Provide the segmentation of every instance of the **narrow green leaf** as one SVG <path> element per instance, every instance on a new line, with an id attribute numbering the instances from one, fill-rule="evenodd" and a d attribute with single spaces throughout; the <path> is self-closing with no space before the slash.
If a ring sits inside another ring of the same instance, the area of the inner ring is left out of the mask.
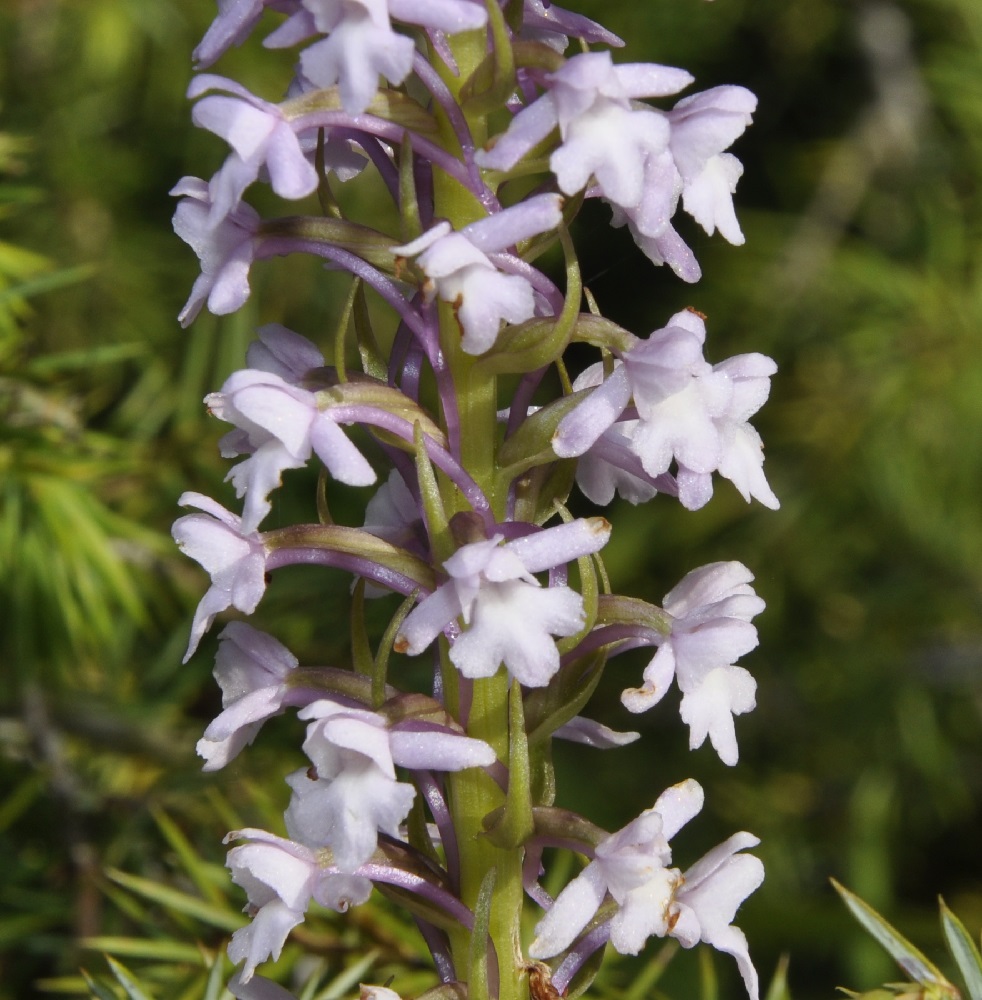
<path id="1" fill-rule="evenodd" d="M 201 857 L 177 825 L 163 810 L 153 805 L 150 810 L 152 818 L 167 842 L 177 855 L 183 868 L 200 893 L 214 904 L 218 905 L 224 902 L 225 898 L 224 894 L 209 876 L 207 863 Z"/>
<path id="2" fill-rule="evenodd" d="M 41 276 L 32 280 L 23 282 L 0 290 L 0 308 L 11 301 L 30 297 L 85 280 L 95 274 L 96 268 L 90 265 L 83 265 L 77 267 L 65 269 Z"/>
<path id="3" fill-rule="evenodd" d="M 379 955 L 378 950 L 373 950 L 358 959 L 340 973 L 323 988 L 316 996 L 316 1000 L 339 1000 L 351 992 L 353 988 L 364 978 L 378 959 Z"/>
<path id="4" fill-rule="evenodd" d="M 196 946 L 172 940 L 167 940 L 105 936 L 96 936 L 81 940 L 82 946 L 87 949 L 101 952 L 108 956 L 113 955 L 167 962 L 187 963 L 199 966 L 204 962 L 201 950 Z"/>
<path id="5" fill-rule="evenodd" d="M 375 336 L 365 295 L 364 286 L 360 283 L 354 306 L 354 322 L 363 373 L 383 381 L 387 380 L 388 370 L 384 355 Z"/>
<path id="6" fill-rule="evenodd" d="M 86 970 L 82 969 L 81 974 L 85 981 L 86 985 L 97 1000 L 120 1000 L 113 991 L 103 984 L 94 979 Z"/>
<path id="7" fill-rule="evenodd" d="M 939 898 L 942 927 L 948 947 L 965 981 L 970 1000 L 982 1000 L 982 957 L 973 939 L 957 916 L 948 908 L 943 899 Z"/>
<path id="8" fill-rule="evenodd" d="M 123 988 L 129 1000 L 152 1000 L 150 995 L 142 990 L 131 972 L 123 965 L 107 955 L 106 959 L 115 977 Z"/>
<path id="9" fill-rule="evenodd" d="M 228 931 L 235 931 L 245 923 L 244 917 L 225 906 L 219 906 L 185 893 L 160 884 L 152 880 L 128 874 L 119 870 L 110 868 L 107 872 L 108 877 L 118 884 L 137 894 L 162 905 L 167 908 L 194 918 L 212 926 Z"/>
<path id="10" fill-rule="evenodd" d="M 414 166 L 414 156 L 409 132 L 404 135 L 400 145 L 399 162 L 399 196 L 400 218 L 400 235 L 403 243 L 410 243 L 422 233 L 422 225 L 417 196 Z"/>
<path id="11" fill-rule="evenodd" d="M 512 849 L 524 843 L 534 832 L 531 791 L 531 770 L 528 739 L 525 727 L 521 687 L 518 681 L 513 680 L 509 692 L 509 745 L 508 782 L 505 805 L 499 816 L 494 816 L 494 823 L 485 829 L 488 839 L 499 848 Z"/>
<path id="12" fill-rule="evenodd" d="M 362 281 L 356 276 L 352 281 L 346 301 L 336 327 L 333 341 L 334 345 L 334 363 L 338 376 L 339 382 L 347 382 L 346 359 L 346 336 L 353 312 L 355 301 Z"/>
<path id="13" fill-rule="evenodd" d="M 387 695 L 386 685 L 388 662 L 397 636 L 405 619 L 416 602 L 418 591 L 413 591 L 401 604 L 387 626 L 380 641 L 378 653 L 375 659 L 372 671 L 372 703 L 374 708 L 378 709 L 386 699 Z"/>
<path id="14" fill-rule="evenodd" d="M 224 951 L 219 951 L 214 954 L 206 983 L 206 988 L 200 1000 L 221 1000 L 224 989 Z"/>
<path id="15" fill-rule="evenodd" d="M 701 1000 L 718 1000 L 719 996 L 718 978 L 716 973 L 712 949 L 704 945 L 698 950 L 699 966 L 700 992 Z"/>
<path id="16" fill-rule="evenodd" d="M 772 978 L 768 986 L 764 1000 L 791 1000 L 787 977 L 790 957 L 784 953 L 779 959 Z"/>
<path id="17" fill-rule="evenodd" d="M 832 884 L 853 915 L 864 928 L 894 959 L 912 980 L 924 986 L 937 986 L 948 992 L 955 989 L 936 966 L 870 906 L 835 880 L 831 879 Z"/>
<path id="18" fill-rule="evenodd" d="M 352 655 L 352 664 L 356 672 L 361 675 L 371 677 L 374 672 L 374 658 L 372 652 L 365 619 L 365 593 L 366 581 L 364 577 L 359 577 L 356 581 L 352 594 L 349 621 Z"/>
<path id="19" fill-rule="evenodd" d="M 471 936 L 468 968 L 469 1000 L 489 1000 L 488 975 L 488 952 L 490 919 L 493 902 L 496 868 L 490 868 L 480 886 L 474 913 L 474 926 Z"/>
<path id="20" fill-rule="evenodd" d="M 424 432 L 421 424 L 418 420 L 414 425 L 415 458 L 417 475 L 421 496 L 423 514 L 434 557 L 437 562 L 443 562 L 453 553 L 453 543 L 449 529 L 448 520 L 438 482 L 433 466 L 426 451 Z"/>

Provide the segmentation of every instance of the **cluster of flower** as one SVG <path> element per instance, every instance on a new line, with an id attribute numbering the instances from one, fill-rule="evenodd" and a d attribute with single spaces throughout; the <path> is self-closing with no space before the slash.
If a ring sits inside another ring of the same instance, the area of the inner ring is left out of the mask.
<path id="1" fill-rule="evenodd" d="M 749 122 L 756 98 L 741 87 L 721 87 L 681 99 L 667 112 L 641 100 L 675 95 L 693 80 L 683 69 L 613 62 L 604 47 L 622 44 L 601 25 L 541 0 L 219 0 L 219 14 L 194 54 L 202 68 L 245 39 L 269 9 L 286 16 L 264 41 L 269 48 L 305 44 L 285 101 L 269 104 L 233 81 L 206 73 L 191 83 L 195 123 L 226 139 L 232 152 L 210 182 L 184 177 L 173 225 L 201 258 L 201 274 L 179 319 L 187 326 L 205 303 L 216 315 L 234 312 L 247 300 L 252 261 L 292 253 L 311 253 L 349 273 L 391 305 L 397 320 L 387 359 L 363 316 L 354 325 L 366 371 L 357 375 L 328 366 L 315 343 L 279 325 L 262 326 L 240 370 L 205 402 L 232 429 L 220 442 L 243 514 L 190 492 L 180 502 L 197 510 L 174 523 L 176 542 L 212 577 L 191 628 L 188 658 L 220 612 L 255 612 L 271 572 L 292 564 L 318 564 L 350 572 L 364 594 L 404 597 L 367 671 L 302 666 L 276 639 L 236 620 L 220 636 L 216 670 L 225 705 L 197 746 L 208 770 L 223 767 L 253 740 L 264 721 L 292 707 L 307 725 L 303 749 L 311 765 L 291 775 L 285 838 L 252 828 L 230 834 L 232 878 L 247 891 L 252 922 L 231 939 L 235 996 L 260 1000 L 284 994 L 253 970 L 280 949 L 313 900 L 338 912 L 367 901 L 373 885 L 394 886 L 408 900 L 443 983 L 467 982 L 476 948 L 432 921 L 434 913 L 467 932 L 485 928 L 489 984 L 503 1000 L 546 958 L 553 987 L 563 992 L 602 945 L 635 955 L 650 936 L 674 936 L 687 948 L 702 940 L 735 957 L 752 1000 L 758 981 L 734 912 L 763 877 L 751 834 L 738 833 L 683 872 L 673 866 L 669 841 L 702 807 L 702 789 L 691 779 L 666 790 L 643 815 L 612 835 L 556 807 L 545 770 L 552 736 L 609 748 L 636 740 L 578 715 L 610 657 L 642 646 L 656 649 L 640 686 L 622 693 L 630 712 L 646 711 L 676 682 L 693 749 L 709 739 L 725 764 L 738 760 L 733 718 L 754 708 L 755 681 L 736 661 L 758 644 L 752 620 L 764 607 L 741 563 L 717 563 L 691 572 L 657 605 L 608 593 L 598 556 L 612 529 L 604 517 L 572 518 L 563 505 L 574 482 L 593 503 L 648 500 L 660 492 L 695 510 L 711 498 L 714 471 L 770 508 L 778 504 L 763 475 L 761 441 L 748 421 L 766 399 L 774 362 L 754 353 L 711 364 L 704 359 L 705 317 L 687 309 L 643 340 L 580 307 L 582 288 L 566 226 L 582 197 L 602 197 L 649 257 L 693 282 L 699 265 L 670 222 L 679 204 L 707 231 L 742 243 L 731 200 L 742 166 L 726 150 Z M 305 466 L 315 455 L 331 478 L 355 487 L 371 486 L 382 464 L 391 470 L 369 501 L 361 528 L 324 522 L 261 530 L 284 471 Z M 400 212 L 397 236 L 334 212 L 263 220 L 241 197 L 260 178 L 285 200 L 321 193 L 323 204 L 371 162 Z M 548 370 L 575 340 L 602 353 L 556 400 L 534 403 Z M 401 692 L 386 681 L 389 655 L 429 652 L 435 664 L 434 695 Z M 546 846 L 572 848 L 589 862 L 553 901 L 540 883 Z M 521 913 L 504 912 L 510 870 L 521 893 L 545 909 L 525 958 L 513 956 Z M 557 238 L 567 254 L 565 292 L 530 261 Z M 547 179 L 525 200 L 502 206 L 512 178 L 538 172 Z M 432 822 L 410 831 L 405 822 L 418 796 Z M 507 128 L 486 142 L 490 113 L 511 112 Z M 515 375 L 511 399 L 497 398 L 500 375 Z M 582 54 L 563 57 L 570 36 L 582 41 Z"/>

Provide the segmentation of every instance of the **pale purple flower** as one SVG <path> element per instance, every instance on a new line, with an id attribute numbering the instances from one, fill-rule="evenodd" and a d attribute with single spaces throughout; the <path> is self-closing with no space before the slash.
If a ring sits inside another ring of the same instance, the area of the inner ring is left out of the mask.
<path id="1" fill-rule="evenodd" d="M 737 86 L 722 86 L 681 99 L 669 113 L 671 128 L 670 149 L 681 179 L 683 207 L 711 236 L 717 227 L 730 243 L 738 245 L 745 242 L 732 206 L 732 196 L 744 169 L 735 156 L 724 152 L 743 132 L 750 123 L 757 104 L 756 96 L 745 88 Z"/>
<path id="2" fill-rule="evenodd" d="M 545 77 L 547 92 L 515 116 L 505 133 L 497 137 L 491 148 L 476 154 L 479 165 L 507 171 L 558 126 L 562 143 L 551 155 L 550 166 L 563 193 L 574 194 L 585 187 L 593 175 L 602 196 L 625 209 L 638 205 L 644 192 L 645 165 L 649 157 L 659 157 L 668 147 L 670 127 L 665 114 L 631 102 L 636 97 L 673 95 L 693 81 L 691 75 L 683 70 L 650 64 L 614 65 L 607 51 L 575 55 L 560 70 Z"/>
<path id="3" fill-rule="evenodd" d="M 311 371 L 324 366 L 325 360 L 319 349 L 307 338 L 279 324 L 265 324 L 257 330 L 258 339 L 250 344 L 246 352 L 246 367 L 272 373 L 293 385 L 301 385 Z"/>
<path id="4" fill-rule="evenodd" d="M 763 444 L 758 433 L 747 421 L 763 404 L 769 395 L 771 377 L 776 371 L 776 365 L 772 359 L 761 354 L 753 353 L 733 357 L 713 367 L 713 372 L 726 378 L 730 387 L 729 399 L 724 411 L 714 418 L 720 441 L 720 455 L 716 471 L 734 484 L 745 500 L 756 499 L 770 509 L 779 509 L 780 503 L 763 474 Z M 679 495 L 683 505 L 695 510 L 709 500 L 713 492 L 711 474 L 687 468 L 680 462 L 678 476 Z"/>
<path id="5" fill-rule="evenodd" d="M 413 241 L 391 251 L 398 256 L 416 257 L 419 266 L 430 281 L 428 294 L 454 304 L 463 334 L 462 347 L 468 354 L 482 354 L 493 346 L 502 322 L 519 323 L 534 316 L 536 303 L 533 287 L 524 276 L 502 273 L 488 255 L 503 251 L 521 241 L 556 227 L 561 221 L 561 197 L 553 194 L 543 194 L 479 220 L 455 232 L 447 222 L 441 222 Z"/>
<path id="6" fill-rule="evenodd" d="M 671 867 L 672 856 L 669 841 L 702 807 L 704 795 L 698 783 L 690 779 L 668 789 L 660 795 L 655 804 L 626 826 L 608 837 L 597 846 L 594 859 L 562 891 L 535 929 L 529 955 L 536 959 L 551 958 L 568 948 L 597 912 L 608 892 L 620 906 L 610 921 L 610 942 L 620 954 L 638 954 L 649 936 L 665 937 L 670 929 L 670 906 L 681 879 L 679 870 Z"/>
<path id="7" fill-rule="evenodd" d="M 714 563 L 690 572 L 664 599 L 663 609 L 671 618 L 671 631 L 645 670 L 643 687 L 624 691 L 620 699 L 631 712 L 643 712 L 661 700 L 674 677 L 683 696 L 680 708 L 681 717 L 690 727 L 690 749 L 699 748 L 707 736 L 723 762 L 733 766 L 739 758 L 733 716 L 751 711 L 755 705 L 756 684 L 749 672 L 733 663 L 758 645 L 758 635 L 750 621 L 766 607 L 750 585 L 754 577 L 743 564 L 733 561 Z"/>
<path id="8" fill-rule="evenodd" d="M 640 738 L 640 733 L 632 731 L 616 731 L 596 721 L 581 716 L 577 716 L 554 731 L 554 737 L 600 749 L 610 749 L 631 744 Z"/>
<path id="9" fill-rule="evenodd" d="M 599 24 L 583 16 L 560 7 L 553 3 L 546 4 L 543 0 L 525 0 L 523 24 L 521 38 L 543 42 L 561 53 L 566 50 L 570 35 L 592 43 L 620 47 L 624 45 L 623 40 Z"/>
<path id="10" fill-rule="evenodd" d="M 396 650 L 417 656 L 459 616 L 465 627 L 455 636 L 449 658 L 466 678 L 492 677 L 502 664 L 524 686 L 539 687 L 546 685 L 559 668 L 559 654 L 552 636 L 573 636 L 584 624 L 582 597 L 566 585 L 542 587 L 533 574 L 600 550 L 609 538 L 610 524 L 602 518 L 587 518 L 553 527 L 506 542 L 501 535 L 461 546 L 443 565 L 450 577 L 408 615 L 396 640 Z"/>
<path id="11" fill-rule="evenodd" d="M 245 497 L 243 524 L 246 531 L 255 529 L 272 508 L 267 496 L 279 484 L 283 470 L 303 467 L 315 452 L 335 479 L 353 486 L 369 485 L 377 479 L 372 467 L 331 416 L 331 409 L 320 405 L 316 394 L 286 381 L 272 372 L 245 369 L 232 373 L 218 393 L 209 394 L 204 400 L 214 415 L 234 425 L 240 433 L 229 434 L 221 441 L 224 458 L 246 453 L 250 456 L 232 468 L 227 478 L 235 485 L 237 497 Z"/>
<path id="12" fill-rule="evenodd" d="M 223 693 L 223 710 L 207 728 L 196 748 L 199 755 L 205 759 L 204 771 L 221 769 L 246 746 L 251 744 L 262 724 L 291 704 L 305 704 L 314 699 L 310 692 L 292 690 L 288 681 L 299 661 L 277 640 L 243 622 L 233 621 L 228 624 L 220 635 L 214 675 Z"/>
<path id="13" fill-rule="evenodd" d="M 574 387 L 598 386 L 559 423 L 551 445 L 560 458 L 586 455 L 604 435 L 616 428 L 622 440 L 629 433 L 631 450 L 636 454 L 646 475 L 656 482 L 677 462 L 678 499 L 687 509 L 698 509 L 712 497 L 711 475 L 714 471 L 733 481 L 745 499 L 757 498 L 771 508 L 779 506 L 762 473 L 763 452 L 759 437 L 746 420 L 767 400 L 770 376 L 777 369 L 773 361 L 760 354 L 739 355 L 714 366 L 704 359 L 705 323 L 699 314 L 685 309 L 671 318 L 668 325 L 622 352 L 611 374 L 600 383 L 597 365 L 585 371 Z M 600 497 L 610 495 L 614 487 L 609 477 L 599 478 L 593 490 Z M 632 402 L 638 419 L 619 420 Z M 612 437 L 606 447 L 613 449 L 619 441 Z M 605 470 L 592 470 L 595 479 Z"/>
<path id="14" fill-rule="evenodd" d="M 755 856 L 737 853 L 760 843 L 758 838 L 746 832 L 739 832 L 709 852 L 684 873 L 682 886 L 676 892 L 672 913 L 675 922 L 670 934 L 688 949 L 701 941 L 735 958 L 749 996 L 753 1000 L 758 998 L 758 976 L 750 958 L 746 935 L 731 923 L 739 906 L 764 880 L 763 864 Z"/>
<path id="15" fill-rule="evenodd" d="M 237 311 L 250 296 L 249 271 L 255 252 L 255 241 L 261 218 L 249 205 L 241 204 L 219 220 L 217 224 L 212 224 L 212 200 L 208 185 L 198 178 L 184 177 L 169 193 L 181 197 L 173 218 L 174 231 L 195 251 L 201 262 L 201 274 L 195 282 L 188 300 L 177 318 L 185 328 L 193 321 L 206 301 L 212 314 L 223 315 Z"/>
<path id="16" fill-rule="evenodd" d="M 758 999 L 758 982 L 743 933 L 731 924 L 738 906 L 763 880 L 763 867 L 756 857 L 737 853 L 760 842 L 751 834 L 739 833 L 712 850 L 683 874 L 673 866 L 669 841 L 702 807 L 703 791 L 691 778 L 665 791 L 648 811 L 597 845 L 594 859 L 564 888 L 538 925 L 528 954 L 538 960 L 552 957 L 567 949 L 595 915 L 608 893 L 620 905 L 609 924 L 611 945 L 622 954 L 638 954 L 649 937 L 675 937 L 687 949 L 701 940 L 736 958 L 751 1000 Z"/>
<path id="17" fill-rule="evenodd" d="M 300 718 L 311 719 L 303 749 L 313 764 L 311 771 L 300 770 L 287 778 L 294 792 L 285 817 L 290 836 L 310 846 L 329 846 L 340 871 L 353 872 L 370 858 L 376 848 L 379 831 L 396 837 L 416 795 L 413 786 L 396 779 L 395 766 L 454 771 L 476 766 L 490 766 L 496 758 L 493 750 L 485 743 L 447 729 L 399 724 L 390 729 L 381 715 L 365 710 L 347 707 L 321 699 L 298 712 Z"/>
<path id="18" fill-rule="evenodd" d="M 366 878 L 350 874 L 325 871 L 317 851 L 292 841 L 256 829 L 247 829 L 230 833 L 225 840 L 244 839 L 249 842 L 229 850 L 226 862 L 234 882 L 246 890 L 248 898 L 246 910 L 252 914 L 252 923 L 234 932 L 227 952 L 233 963 L 244 963 L 238 974 L 238 983 L 248 983 L 257 965 L 269 958 L 278 958 L 289 931 L 302 922 L 311 899 L 338 912 L 345 912 L 348 908 L 365 902 L 371 893 L 371 882 Z"/>
<path id="19" fill-rule="evenodd" d="M 228 142 L 233 151 L 209 184 L 211 200 L 210 221 L 215 224 L 240 204 L 242 192 L 257 179 L 264 166 L 268 172 L 271 185 L 276 194 L 291 201 L 303 198 L 317 189 L 318 174 L 309 161 L 293 128 L 278 106 L 259 99 L 239 84 L 216 75 L 206 74 L 194 78 L 187 92 L 188 99 L 197 98 L 209 91 L 220 90 L 231 96 L 210 95 L 202 98 L 194 106 L 192 117 L 195 124 L 216 134 Z"/>
<path id="20" fill-rule="evenodd" d="M 200 43 L 193 52 L 194 65 L 198 68 L 205 68 L 213 63 L 230 48 L 242 44 L 259 21 L 265 8 L 291 13 L 299 6 L 299 0 L 218 0 L 219 12 Z"/>
<path id="21" fill-rule="evenodd" d="M 358 115 L 365 110 L 377 91 L 379 75 L 394 85 L 402 83 L 411 71 L 415 48 L 413 40 L 392 30 L 390 17 L 427 28 L 453 33 L 483 26 L 487 22 L 484 6 L 468 0 L 303 0 L 303 11 L 295 17 L 296 25 L 282 27 L 270 44 L 285 44 L 287 37 L 294 43 L 312 29 L 328 36 L 307 47 L 301 55 L 301 68 L 305 77 L 321 88 L 338 84 L 344 110 L 349 114 Z"/>
<path id="22" fill-rule="evenodd" d="M 232 606 L 248 615 L 254 611 L 265 590 L 266 551 L 258 532 L 243 530 L 241 519 L 208 497 L 187 491 L 178 500 L 179 505 L 194 507 L 203 512 L 180 517 L 173 525 L 172 534 L 180 549 L 200 564 L 211 576 L 211 585 L 198 604 L 192 624 L 190 639 L 184 662 L 192 655 L 217 614 Z"/>
<path id="23" fill-rule="evenodd" d="M 677 493 L 674 478 L 665 474 L 655 477 L 649 476 L 642 467 L 640 459 L 631 447 L 632 438 L 638 424 L 638 420 L 617 420 L 604 430 L 579 458 L 576 468 L 576 482 L 583 494 L 594 503 L 603 506 L 611 503 L 616 493 L 632 504 L 647 502 L 659 492 Z M 599 386 L 603 383 L 603 363 L 598 363 L 589 367 L 574 380 L 572 387 L 574 392 L 587 388 Z"/>

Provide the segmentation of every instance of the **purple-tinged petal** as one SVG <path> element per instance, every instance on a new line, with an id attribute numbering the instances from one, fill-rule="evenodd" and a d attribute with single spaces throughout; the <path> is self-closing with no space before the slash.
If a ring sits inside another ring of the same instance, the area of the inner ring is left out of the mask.
<path id="1" fill-rule="evenodd" d="M 611 524 L 602 516 L 579 519 L 526 535 L 505 543 L 504 548 L 518 557 L 528 572 L 535 573 L 599 551 L 610 538 Z"/>
<path id="2" fill-rule="evenodd" d="M 504 250 L 524 240 L 557 227 L 562 220 L 562 198 L 557 194 L 546 193 L 531 197 L 511 207 L 492 214 L 464 227 L 460 232 L 475 246 L 485 254 Z"/>
<path id="3" fill-rule="evenodd" d="M 580 716 L 576 716 L 553 733 L 554 737 L 602 749 L 608 749 L 627 745 L 640 739 L 640 733 L 631 731 L 627 732 L 616 731 L 598 722 Z"/>
<path id="4" fill-rule="evenodd" d="M 260 340 L 250 343 L 246 353 L 247 368 L 264 371 L 277 375 L 286 382 L 295 385 L 300 383 L 311 369 L 321 367 L 326 363 L 323 355 L 310 340 L 279 324 L 265 324 L 256 331 Z"/>
<path id="5" fill-rule="evenodd" d="M 535 959 L 551 958 L 566 949 L 589 922 L 602 903 L 608 886 L 599 865 L 594 861 L 587 865 L 580 874 L 565 887 L 556 899 L 553 905 L 535 927 L 535 937 L 529 948 L 529 956 Z"/>
<path id="6" fill-rule="evenodd" d="M 614 371 L 588 396 L 561 420 L 551 442 L 552 448 L 559 457 L 564 458 L 580 456 L 587 452 L 624 412 L 631 398 L 631 386 L 626 369 L 621 365 L 616 365 Z"/>
<path id="7" fill-rule="evenodd" d="M 492 748 L 484 741 L 463 736 L 457 733 L 433 731 L 415 731 L 396 727 L 390 731 L 389 736 L 393 761 L 398 765 L 414 769 L 457 771 L 472 767 L 487 767 L 494 763 L 496 756 Z"/>
<path id="8" fill-rule="evenodd" d="M 519 160 L 545 139 L 558 123 L 558 117 L 555 105 L 549 95 L 545 95 L 515 115 L 506 131 L 493 138 L 491 146 L 487 149 L 476 151 L 475 162 L 481 167 L 505 171 L 509 170 L 517 164 Z"/>

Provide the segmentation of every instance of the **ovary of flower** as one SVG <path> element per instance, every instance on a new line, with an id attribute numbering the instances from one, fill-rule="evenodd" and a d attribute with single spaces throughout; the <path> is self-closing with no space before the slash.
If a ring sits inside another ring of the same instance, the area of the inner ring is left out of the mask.
<path id="1" fill-rule="evenodd" d="M 503 251 L 521 241 L 559 226 L 561 219 L 561 197 L 545 193 L 491 215 L 454 232 L 448 222 L 439 223 L 410 243 L 392 250 L 399 257 L 414 257 L 429 281 L 427 293 L 454 304 L 463 334 L 462 347 L 467 354 L 482 354 L 493 346 L 502 321 L 519 323 L 532 317 L 535 311 L 535 297 L 531 284 L 522 276 L 502 273 L 489 258 L 489 254 Z"/>
<path id="2" fill-rule="evenodd" d="M 286 381 L 274 373 L 249 369 L 232 373 L 218 393 L 209 394 L 204 400 L 214 415 L 232 424 L 242 433 L 225 436 L 221 453 L 226 457 L 249 452 L 249 458 L 233 467 L 228 476 L 235 486 L 237 495 L 246 497 L 242 522 L 245 530 L 255 530 L 271 508 L 268 495 L 280 482 L 282 470 L 303 467 L 315 452 L 334 478 L 349 485 L 360 486 L 372 484 L 377 479 L 371 466 L 332 418 L 330 408 L 321 408 L 314 393 Z"/>
<path id="3" fill-rule="evenodd" d="M 220 220 L 238 205 L 245 189 L 257 179 L 261 168 L 267 167 L 272 189 L 283 198 L 296 200 L 312 193 L 318 186 L 317 172 L 307 158 L 293 129 L 277 105 L 260 100 L 239 84 L 216 75 L 206 74 L 194 78 L 186 95 L 193 100 L 211 90 L 221 90 L 233 96 L 209 95 L 198 101 L 192 113 L 193 123 L 224 138 L 232 148 L 232 153 L 210 183 L 212 225 Z"/>
<path id="4" fill-rule="evenodd" d="M 170 191 L 172 195 L 181 197 L 173 218 L 173 227 L 178 236 L 190 245 L 200 259 L 202 272 L 194 284 L 189 298 L 178 317 L 182 326 L 188 326 L 196 317 L 206 300 L 212 314 L 222 315 L 234 312 L 244 304 L 250 293 L 248 277 L 255 250 L 255 239 L 260 223 L 259 215 L 249 205 L 241 204 L 212 225 L 212 200 L 208 185 L 198 178 L 185 177 Z"/>
<path id="5" fill-rule="evenodd" d="M 701 747 L 707 735 L 724 764 L 734 765 L 739 757 L 733 717 L 754 709 L 756 684 L 747 670 L 733 665 L 735 661 L 756 647 L 759 638 L 751 620 L 766 607 L 750 585 L 754 575 L 740 562 L 718 562 L 690 572 L 664 599 L 663 608 L 672 618 L 671 630 L 644 672 L 644 686 L 623 691 L 621 701 L 632 712 L 643 712 L 661 700 L 674 677 L 683 696 L 680 709 L 682 719 L 690 726 L 690 749 Z"/>
<path id="6" fill-rule="evenodd" d="M 680 879 L 680 871 L 670 867 L 672 858 L 669 840 L 702 808 L 704 795 L 698 783 L 690 779 L 668 789 L 660 795 L 655 804 L 622 829 L 606 838 L 597 846 L 594 859 L 562 891 L 535 929 L 529 955 L 536 959 L 551 958 L 569 947 L 594 916 L 608 892 L 620 906 L 610 921 L 610 942 L 622 954 L 638 954 L 649 936 L 665 936 L 670 930 L 670 906 Z"/>
<path id="7" fill-rule="evenodd" d="M 199 755 L 205 759 L 204 771 L 221 769 L 253 740 L 264 721 L 282 712 L 286 704 L 297 703 L 292 697 L 288 679 L 297 666 L 298 660 L 277 640 L 243 622 L 234 621 L 229 623 L 221 633 L 214 675 L 222 690 L 223 710 L 207 728 L 196 748 Z M 310 693 L 301 694 L 300 705 L 312 700 Z"/>
<path id="8" fill-rule="evenodd" d="M 506 542 L 501 535 L 462 546 L 444 565 L 449 578 L 412 611 L 404 622 L 394 648 L 413 656 L 423 652 L 458 615 L 466 626 L 456 637 L 450 649 L 450 660 L 468 678 L 493 677 L 502 663 L 511 675 L 526 687 L 546 686 L 559 667 L 559 654 L 552 636 L 573 636 L 584 624 L 582 597 L 567 586 L 542 587 L 533 574 L 600 550 L 609 538 L 610 524 L 603 518 L 580 519 Z"/>
<path id="9" fill-rule="evenodd" d="M 325 871 L 319 862 L 317 852 L 294 842 L 259 830 L 248 829 L 231 833 L 227 839 L 246 839 L 250 842 L 230 849 L 226 862 L 234 882 L 246 890 L 248 899 L 247 911 L 254 915 L 251 923 L 235 932 L 228 948 L 229 957 L 235 963 L 244 962 L 237 979 L 248 984 L 257 965 L 269 958 L 278 958 L 289 931 L 301 922 L 311 899 L 339 912 L 367 901 L 371 891 L 371 882 L 365 877 Z"/>
<path id="10" fill-rule="evenodd" d="M 389 729 L 383 716 L 364 710 L 345 707 L 323 699 L 301 710 L 298 717 L 311 720 L 303 748 L 313 765 L 311 772 L 299 771 L 287 778 L 294 792 L 285 817 L 291 837 L 310 846 L 330 846 L 336 864 L 342 872 L 353 872 L 375 852 L 379 830 L 396 837 L 416 794 L 411 784 L 396 781 L 395 766 L 455 771 L 475 766 L 489 766 L 496 758 L 489 744 L 450 731 L 420 730 L 409 727 Z"/>
<path id="11" fill-rule="evenodd" d="M 266 551 L 259 533 L 244 530 L 240 519 L 213 500 L 197 493 L 186 492 L 179 499 L 179 505 L 197 508 L 204 513 L 185 515 L 173 524 L 172 534 L 180 549 L 200 564 L 211 576 L 211 585 L 198 604 L 193 620 L 188 648 L 184 658 L 186 663 L 217 614 L 232 606 L 248 615 L 254 611 L 265 590 Z"/>

